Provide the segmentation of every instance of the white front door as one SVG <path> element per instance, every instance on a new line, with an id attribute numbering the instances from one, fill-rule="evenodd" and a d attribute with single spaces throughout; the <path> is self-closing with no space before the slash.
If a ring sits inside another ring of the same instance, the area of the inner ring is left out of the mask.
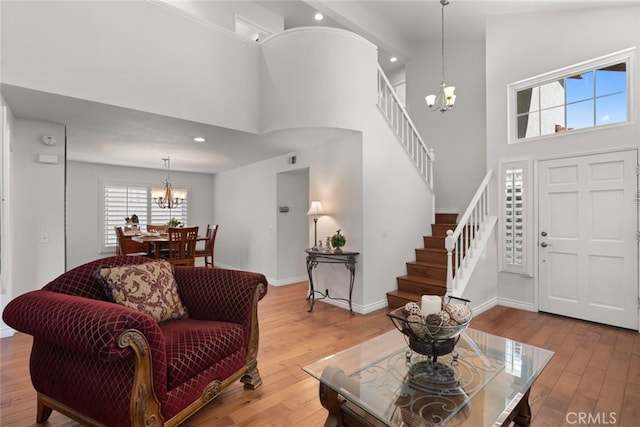
<path id="1" fill-rule="evenodd" d="M 552 313 L 638 330 L 638 242 L 636 236 L 638 229 L 638 206 L 635 200 L 638 187 L 637 169 L 637 150 L 617 152 L 541 161 L 538 166 L 539 212 L 538 242 L 539 276 L 539 310 Z"/>

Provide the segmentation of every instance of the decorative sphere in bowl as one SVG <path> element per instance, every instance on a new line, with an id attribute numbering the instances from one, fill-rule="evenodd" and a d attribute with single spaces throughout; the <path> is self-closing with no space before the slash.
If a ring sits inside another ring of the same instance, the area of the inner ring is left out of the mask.
<path id="1" fill-rule="evenodd" d="M 438 356 L 452 352 L 458 337 L 469 325 L 473 316 L 470 307 L 465 304 L 458 304 L 444 303 L 442 312 L 425 316 L 417 315 L 414 310 L 409 311 L 406 307 L 397 308 L 388 314 L 392 322 L 397 329 L 406 336 L 410 348 L 418 353 L 430 356 Z"/>

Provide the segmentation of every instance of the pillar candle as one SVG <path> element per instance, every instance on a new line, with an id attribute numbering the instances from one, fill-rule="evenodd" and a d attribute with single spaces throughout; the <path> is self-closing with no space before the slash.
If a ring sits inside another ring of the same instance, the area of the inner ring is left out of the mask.
<path id="1" fill-rule="evenodd" d="M 421 301 L 421 314 L 424 316 L 431 314 L 437 313 L 441 311 L 441 303 L 442 301 L 440 296 L 434 295 L 423 295 Z"/>

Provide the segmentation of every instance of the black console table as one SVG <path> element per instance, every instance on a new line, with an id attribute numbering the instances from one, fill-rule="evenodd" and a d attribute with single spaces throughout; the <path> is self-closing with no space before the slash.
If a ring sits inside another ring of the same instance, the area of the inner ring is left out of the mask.
<path id="1" fill-rule="evenodd" d="M 355 275 L 356 256 L 360 254 L 358 252 L 342 251 L 341 253 L 317 251 L 312 249 L 306 249 L 307 256 L 306 261 L 310 287 L 308 298 L 310 301 L 310 306 L 308 312 L 312 312 L 316 300 L 321 300 L 327 298 L 337 300 L 347 301 L 349 305 L 349 311 L 353 316 L 352 303 L 352 297 Z M 323 292 L 315 290 L 312 271 L 319 263 L 332 264 L 344 264 L 350 272 L 349 295 L 348 299 L 333 297 L 329 296 L 329 290 L 327 289 Z M 315 296 L 316 292 L 322 296 L 316 298 Z"/>

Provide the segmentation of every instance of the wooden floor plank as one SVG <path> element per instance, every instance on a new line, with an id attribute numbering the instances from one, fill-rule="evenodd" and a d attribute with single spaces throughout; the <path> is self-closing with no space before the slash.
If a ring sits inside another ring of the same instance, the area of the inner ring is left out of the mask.
<path id="1" fill-rule="evenodd" d="M 326 418 L 326 412 L 319 402 L 317 381 L 303 371 L 302 367 L 324 357 L 393 329 L 385 309 L 366 315 L 350 315 L 346 310 L 317 301 L 313 313 L 308 313 L 307 282 L 297 284 L 277 287 L 270 286 L 268 294 L 259 306 L 260 340 L 258 364 L 264 383 L 258 390 L 245 390 L 239 382 L 230 387 L 212 402 L 185 422 L 183 426 L 232 426 L 255 427 L 322 426 Z M 536 313 L 498 306 L 474 318 L 470 327 L 549 349 L 557 353 L 532 388 L 530 399 L 534 427 L 572 425 L 566 414 L 586 411 L 602 417 L 611 414 L 615 417 L 606 419 L 611 426 L 636 426 L 640 415 L 640 333 L 544 313 Z M 30 383 L 28 368 L 31 337 L 22 334 L 0 340 L 0 425 L 7 427 L 35 426 L 35 393 Z M 47 427 L 79 427 L 74 422 L 54 411 Z"/>

